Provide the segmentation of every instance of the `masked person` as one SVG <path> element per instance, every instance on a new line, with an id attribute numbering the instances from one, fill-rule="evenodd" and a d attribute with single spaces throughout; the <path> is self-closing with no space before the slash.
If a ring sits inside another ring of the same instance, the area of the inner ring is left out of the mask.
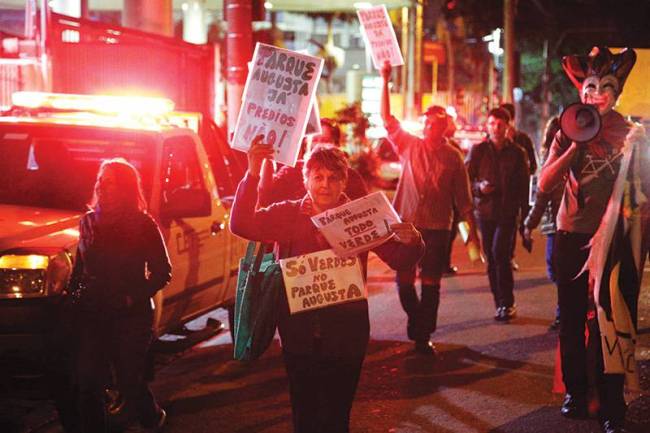
<path id="1" fill-rule="evenodd" d="M 636 59 L 634 50 L 626 50 L 614 55 L 605 47 L 594 47 L 587 56 L 572 55 L 564 58 L 562 64 L 567 75 L 579 90 L 582 103 L 594 105 L 601 117 L 602 128 L 596 137 L 587 143 L 572 142 L 560 131 L 555 138 L 540 177 L 539 189 L 548 194 L 560 183 L 564 182 L 564 192 L 558 212 L 554 251 L 560 310 L 560 345 L 563 382 L 567 392 L 560 412 L 566 417 L 579 418 L 588 416 L 588 377 L 594 376 L 599 406 L 598 414 L 602 429 L 606 433 L 623 432 L 626 407 L 623 393 L 624 379 L 634 388 L 636 380 L 633 343 L 636 325 L 636 308 L 644 255 L 641 237 L 647 225 L 641 218 L 641 205 L 650 191 L 648 175 L 640 171 L 648 167 L 648 143 L 642 127 L 630 123 L 613 109 Z M 589 345 L 585 345 L 585 327 L 587 323 L 590 336 Z M 595 364 L 588 362 L 588 348 L 595 355 Z M 588 369 L 596 367 L 593 375 Z"/>
<path id="2" fill-rule="evenodd" d="M 407 315 L 407 337 L 415 341 L 415 351 L 424 355 L 435 355 L 435 348 L 429 337 L 436 329 L 440 295 L 441 278 L 448 265 L 449 242 L 454 221 L 454 209 L 458 211 L 459 219 L 470 224 L 470 240 L 478 242 L 472 213 L 471 194 L 467 171 L 460 152 L 447 142 L 444 134 L 448 126 L 448 117 L 445 109 L 439 106 L 432 106 L 424 113 L 425 121 L 422 139 L 404 131 L 397 120 L 390 113 L 389 92 L 388 88 L 391 72 L 391 65 L 387 62 L 381 70 L 383 81 L 381 101 L 381 115 L 388 133 L 388 137 L 400 159 L 402 171 L 394 198 L 394 206 L 403 221 L 411 222 L 422 232 L 426 247 L 425 255 L 420 263 L 421 294 L 419 299 L 415 287 L 417 267 L 398 271 L 396 279 L 400 302 Z"/>
<path id="3" fill-rule="evenodd" d="M 289 389 L 295 433 L 348 433 L 350 412 L 369 338 L 369 324 L 368 303 L 366 299 L 328 306 L 322 308 L 290 314 L 286 295 L 284 296 L 278 327 L 282 344 L 283 357 L 289 381 Z M 347 158 L 341 150 L 333 147 L 319 146 L 306 156 L 303 171 L 306 193 L 300 200 L 285 200 L 262 208 L 258 207 L 258 186 L 263 160 L 273 156 L 273 147 L 262 143 L 262 135 L 254 139 L 248 154 L 249 166 L 247 174 L 239 185 L 232 209 L 230 225 L 233 233 L 249 240 L 274 242 L 278 258 L 283 259 L 331 249 L 329 244 L 313 223 L 311 217 L 350 201 L 344 192 L 347 180 L 348 166 Z M 417 263 L 424 249 L 420 233 L 409 222 L 391 225 L 395 237 L 372 250 L 393 269 L 406 269 Z M 368 252 L 357 255 L 365 279 Z"/>

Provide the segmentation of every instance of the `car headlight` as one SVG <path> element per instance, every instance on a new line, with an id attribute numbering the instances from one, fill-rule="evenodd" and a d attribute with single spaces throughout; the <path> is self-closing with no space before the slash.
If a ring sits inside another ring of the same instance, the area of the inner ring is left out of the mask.
<path id="1" fill-rule="evenodd" d="M 67 253 L 62 252 L 53 256 L 34 254 L 23 255 L 13 254 L 0 256 L 0 298 L 24 298 L 60 294 L 66 285 L 71 269 L 71 259 Z"/>

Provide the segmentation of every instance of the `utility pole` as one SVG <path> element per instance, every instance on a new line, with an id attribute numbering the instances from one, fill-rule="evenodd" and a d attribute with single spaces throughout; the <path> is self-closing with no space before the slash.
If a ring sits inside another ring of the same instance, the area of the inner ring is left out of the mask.
<path id="1" fill-rule="evenodd" d="M 227 123 L 229 135 L 234 130 L 241 105 L 241 100 L 248 72 L 248 63 L 252 58 L 252 0 L 226 0 L 225 6 L 227 26 L 226 41 L 226 70 L 227 92 Z"/>
<path id="2" fill-rule="evenodd" d="M 415 7 L 415 26 L 414 55 L 414 100 L 412 106 L 412 111 L 411 116 L 414 118 L 422 113 L 422 98 L 423 94 L 422 89 L 422 69 L 423 63 L 422 59 L 423 33 L 423 4 L 422 0 L 418 0 Z"/>
<path id="3" fill-rule="evenodd" d="M 504 65 L 502 97 L 503 102 L 512 102 L 512 97 L 514 84 L 515 72 L 514 28 L 515 0 L 504 0 Z"/>

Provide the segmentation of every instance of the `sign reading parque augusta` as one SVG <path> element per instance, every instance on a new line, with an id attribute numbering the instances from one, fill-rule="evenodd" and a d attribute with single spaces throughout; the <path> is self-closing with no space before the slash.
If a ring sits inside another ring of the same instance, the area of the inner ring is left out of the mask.
<path id="1" fill-rule="evenodd" d="M 280 260 L 290 312 L 292 314 L 362 299 L 367 299 L 367 291 L 363 277 L 359 258 L 355 256 L 341 258 L 329 249 L 305 255 Z"/>
<path id="2" fill-rule="evenodd" d="M 323 66 L 323 59 L 264 44 L 258 43 L 255 48 L 252 63 L 245 86 L 242 104 L 237 121 L 231 147 L 247 152 L 252 141 L 258 135 L 264 135 L 264 142 L 274 147 L 274 160 L 294 167 L 299 151 L 301 142 L 311 110 L 317 85 Z"/>
<path id="3" fill-rule="evenodd" d="M 370 47 L 373 63 L 376 69 L 380 70 L 386 60 L 388 60 L 392 66 L 399 66 L 404 64 L 399 45 L 385 5 L 380 6 L 358 9 L 357 14 L 361 24 L 361 28 L 365 43 Z"/>
<path id="4" fill-rule="evenodd" d="M 398 215 L 382 191 L 378 191 L 345 204 L 313 216 L 312 221 L 324 236 L 334 251 L 339 255 L 344 257 L 366 251 L 385 242 L 393 235 L 389 227 L 392 224 L 401 222 Z"/>

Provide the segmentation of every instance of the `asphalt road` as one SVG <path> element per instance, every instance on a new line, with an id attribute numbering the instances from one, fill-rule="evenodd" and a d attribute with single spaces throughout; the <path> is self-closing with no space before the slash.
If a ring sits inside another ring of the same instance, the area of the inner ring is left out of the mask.
<path id="1" fill-rule="evenodd" d="M 533 255 L 519 249 L 516 256 L 522 270 L 515 273 L 518 317 L 507 325 L 493 321 L 494 306 L 482 265 L 472 266 L 462 245 L 455 245 L 454 262 L 461 268 L 458 275 L 444 279 L 438 329 L 433 338 L 440 354 L 438 358 L 425 358 L 415 353 L 405 334 L 405 318 L 394 289 L 393 274 L 375 257 L 371 259 L 369 282 L 371 318 L 371 340 L 352 414 L 351 432 L 356 433 L 542 433 L 584 433 L 600 431 L 595 420 L 577 421 L 565 420 L 559 413 L 562 395 L 553 392 L 557 334 L 547 329 L 553 318 L 556 299 L 554 287 L 546 279 L 543 256 L 543 238 L 537 238 Z M 291 433 L 290 411 L 285 374 L 278 340 L 260 360 L 247 364 L 231 360 L 230 335 L 224 333 L 180 355 L 164 358 L 152 386 L 169 415 L 165 433 Z M 650 432 L 650 333 L 641 334 L 638 351 L 644 394 L 627 394 L 629 403 L 628 426 L 631 432 Z M 41 405 L 26 411 L 23 431 L 52 432 L 60 431 L 50 410 Z M 639 318 L 641 330 L 650 328 L 650 278 L 646 277 Z M 51 421 L 31 430 L 47 415 Z M 225 315 L 219 311 L 215 316 L 225 320 Z"/>

